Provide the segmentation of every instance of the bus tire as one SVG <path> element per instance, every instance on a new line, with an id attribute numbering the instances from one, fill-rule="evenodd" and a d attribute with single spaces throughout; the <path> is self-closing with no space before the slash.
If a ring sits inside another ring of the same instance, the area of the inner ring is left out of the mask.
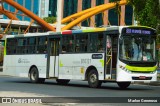
<path id="1" fill-rule="evenodd" d="M 39 73 L 37 68 L 36 67 L 32 67 L 29 75 L 30 75 L 30 81 L 33 83 L 43 83 L 45 80 L 45 78 L 39 78 Z"/>
<path id="2" fill-rule="evenodd" d="M 130 82 L 117 82 L 118 86 L 122 89 L 126 89 L 128 87 L 130 87 L 128 86 L 132 83 Z"/>
<path id="3" fill-rule="evenodd" d="M 68 84 L 70 80 L 58 79 L 56 79 L 56 82 L 61 85 L 67 85 Z"/>
<path id="4" fill-rule="evenodd" d="M 92 69 L 88 74 L 88 78 L 87 76 L 89 87 L 94 88 L 96 88 L 101 87 L 102 81 L 99 81 L 98 76 L 98 72 L 94 69 Z"/>

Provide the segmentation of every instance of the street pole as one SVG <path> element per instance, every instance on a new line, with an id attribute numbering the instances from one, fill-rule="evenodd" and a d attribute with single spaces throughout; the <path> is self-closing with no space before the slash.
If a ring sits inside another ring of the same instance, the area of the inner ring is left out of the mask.
<path id="1" fill-rule="evenodd" d="M 57 0 L 57 19 L 56 32 L 60 32 L 61 30 L 61 21 L 62 7 L 62 0 Z"/>

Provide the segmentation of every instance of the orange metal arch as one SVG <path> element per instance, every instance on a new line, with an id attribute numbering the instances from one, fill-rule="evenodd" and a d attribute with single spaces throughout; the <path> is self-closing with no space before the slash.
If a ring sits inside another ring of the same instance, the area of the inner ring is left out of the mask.
<path id="1" fill-rule="evenodd" d="M 105 5 L 107 4 L 102 4 L 104 5 L 101 5 L 91 8 L 84 10 L 80 12 L 74 14 L 67 17 L 63 18 L 61 22 L 62 24 L 67 22 L 72 21 L 72 19 L 78 18 L 79 17 L 92 11 L 96 9 L 100 8 Z"/>
<path id="2" fill-rule="evenodd" d="M 91 8 L 87 9 L 82 11 L 69 16 L 62 19 L 61 23 L 63 24 L 69 22 L 74 20 L 72 19 L 76 20 L 75 19 L 80 17 L 86 14 L 91 12 L 100 8 L 104 8 L 102 7 L 107 6 L 111 3 L 106 3 L 108 4 L 104 4 Z M 125 0 L 120 0 L 123 1 L 127 1 Z M 108 10 L 107 8 L 106 10 Z M 127 2 L 126 3 L 127 5 Z M 113 8 L 114 8 L 114 7 L 113 6 Z"/>
<path id="3" fill-rule="evenodd" d="M 1 7 L 3 6 L 0 6 L 0 7 L 0 13 L 5 15 L 6 16 L 10 19 L 14 20 L 18 20 L 18 18 L 13 14 Z"/>
<path id="4" fill-rule="evenodd" d="M 110 9 L 115 8 L 116 4 L 117 3 L 109 3 L 105 4 L 91 8 L 77 13 L 67 17 L 63 19 L 62 19 L 61 23 L 63 24 L 64 23 L 70 22 L 70 23 L 66 25 L 66 26 L 62 28 L 62 30 L 66 30 L 70 29 L 74 26 L 93 16 L 105 11 L 106 10 Z M 12 0 L 1 0 L 7 3 L 12 6 L 21 11 L 25 14 L 30 17 L 34 20 L 36 21 L 41 25 L 45 27 L 49 30 L 51 31 L 55 31 L 55 27 L 50 25 L 46 22 L 37 16 L 33 13 L 28 10 L 14 1 Z M 1 6 L 0 11 L 0 13 L 4 14 L 11 19 L 13 19 L 17 20 L 16 16 L 8 11 L 9 12 L 4 11 Z M 119 5 L 125 5 L 127 4 L 127 0 L 121 0 L 119 3 Z"/>
<path id="5" fill-rule="evenodd" d="M 115 3 L 109 3 L 104 5 L 100 7 L 102 8 L 97 8 L 92 11 L 89 12 L 83 15 L 82 15 L 73 21 L 71 22 L 67 25 L 62 28 L 62 31 L 65 30 L 71 29 L 72 27 L 80 23 L 81 22 L 82 22 L 87 19 L 93 16 L 105 11 L 106 10 L 110 9 L 115 8 L 117 4 Z M 126 5 L 128 3 L 127 0 L 122 0 L 118 3 L 121 7 L 121 5 Z"/>
<path id="6" fill-rule="evenodd" d="M 61 23 L 63 24 L 73 20 L 74 19 L 75 19 L 90 12 L 92 12 L 92 11 L 107 5 L 108 4 L 104 4 L 91 8 L 87 9 L 82 11 L 69 16 L 62 19 Z"/>
<path id="7" fill-rule="evenodd" d="M 46 28 L 51 31 L 55 31 L 55 27 L 52 26 L 46 22 L 42 19 L 40 18 L 36 15 L 22 6 L 15 2 L 16 1 L 10 0 L 2 0 L 2 1 L 7 3 L 17 9 L 21 11 L 34 20 L 38 22 L 38 23 Z"/>

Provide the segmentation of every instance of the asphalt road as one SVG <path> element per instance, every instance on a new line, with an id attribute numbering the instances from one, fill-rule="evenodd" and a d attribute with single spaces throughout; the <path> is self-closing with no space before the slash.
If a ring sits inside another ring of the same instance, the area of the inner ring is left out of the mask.
<path id="1" fill-rule="evenodd" d="M 156 86 L 138 85 L 133 85 L 135 84 L 130 85 L 128 89 L 124 90 L 122 90 L 118 87 L 116 83 L 103 83 L 101 88 L 96 89 L 94 88 L 90 88 L 88 87 L 88 83 L 85 81 L 70 81 L 70 82 L 67 86 L 63 85 L 58 85 L 54 79 L 52 80 L 46 80 L 45 83 L 41 84 L 37 84 L 31 83 L 30 82 L 28 78 L 22 78 L 10 77 L 0 76 L 0 92 L 6 91 L 11 92 L 9 91 L 27 93 L 33 94 L 32 93 L 36 95 L 60 97 L 62 96 L 65 97 L 160 97 L 160 86 Z"/>
<path id="2" fill-rule="evenodd" d="M 125 90 L 120 89 L 117 85 L 116 83 L 103 83 L 101 88 L 96 89 L 88 87 L 88 83 L 84 81 L 70 81 L 70 83 L 66 86 L 62 85 L 58 85 L 55 80 L 46 80 L 44 84 L 36 84 L 30 83 L 29 79 L 27 78 L 18 78 L 14 77 L 0 76 L 0 97 L 125 97 L 129 98 L 134 97 L 159 97 L 160 99 L 160 86 L 151 86 L 145 85 L 133 84 L 128 88 Z M 116 98 L 119 99 L 121 98 Z"/>

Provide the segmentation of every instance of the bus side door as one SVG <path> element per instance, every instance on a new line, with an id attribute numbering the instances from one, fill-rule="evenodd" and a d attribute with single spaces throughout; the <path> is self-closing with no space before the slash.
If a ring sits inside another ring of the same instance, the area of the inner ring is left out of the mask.
<path id="1" fill-rule="evenodd" d="M 58 67 L 59 59 L 59 45 L 60 39 L 56 38 L 49 38 L 49 53 L 48 51 L 49 57 L 48 56 L 49 64 L 49 77 L 58 77 L 59 65 Z"/>
<path id="2" fill-rule="evenodd" d="M 0 40 L 0 72 L 4 71 L 3 70 L 3 65 L 4 53 L 4 46 L 5 42 L 4 44 L 5 41 L 4 40 Z"/>

